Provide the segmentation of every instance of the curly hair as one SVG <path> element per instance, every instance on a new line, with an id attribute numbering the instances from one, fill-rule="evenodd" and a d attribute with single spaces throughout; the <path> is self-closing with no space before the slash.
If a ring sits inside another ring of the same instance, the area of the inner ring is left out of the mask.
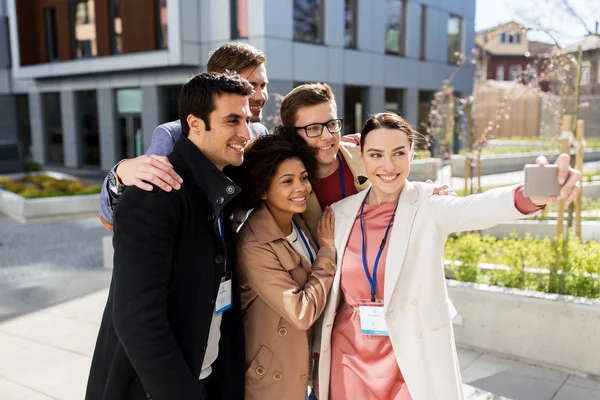
<path id="1" fill-rule="evenodd" d="M 268 191 L 278 167 L 285 161 L 292 158 L 299 158 L 304 165 L 310 182 L 313 187 L 318 183 L 318 166 L 315 154 L 315 150 L 308 146 L 304 140 L 294 132 L 293 128 L 280 126 L 275 128 L 273 134 L 260 137 L 253 141 L 244 154 L 244 162 L 240 167 L 236 167 L 231 176 L 242 189 L 242 194 L 239 198 L 238 206 L 244 209 L 252 209 L 262 202 L 261 196 Z"/>

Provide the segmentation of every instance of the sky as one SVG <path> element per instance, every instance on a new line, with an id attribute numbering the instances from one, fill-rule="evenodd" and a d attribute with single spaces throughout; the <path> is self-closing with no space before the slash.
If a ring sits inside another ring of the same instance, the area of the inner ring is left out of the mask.
<path id="1" fill-rule="evenodd" d="M 539 26 L 551 31 L 553 35 L 561 45 L 567 45 L 576 42 L 585 36 L 587 32 L 580 21 L 570 15 L 564 5 L 565 1 L 570 3 L 574 10 L 583 18 L 589 30 L 594 31 L 596 22 L 600 22 L 600 0 L 476 0 L 476 13 L 475 30 L 480 31 L 513 20 L 534 28 Z M 552 38 L 541 31 L 530 31 L 528 39 L 552 43 Z"/>

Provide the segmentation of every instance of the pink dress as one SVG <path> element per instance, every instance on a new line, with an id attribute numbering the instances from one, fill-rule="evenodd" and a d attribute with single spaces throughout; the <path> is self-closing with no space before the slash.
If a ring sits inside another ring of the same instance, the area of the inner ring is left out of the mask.
<path id="1" fill-rule="evenodd" d="M 389 337 L 381 336 L 365 335 L 361 333 L 359 312 L 355 308 L 357 300 L 370 299 L 370 286 L 362 262 L 362 239 L 359 216 L 356 217 L 341 264 L 341 287 L 344 300 L 341 304 L 335 319 L 332 335 L 332 356 L 330 388 L 330 400 L 358 399 L 365 400 L 412 400 L 397 363 Z M 363 218 L 367 256 L 367 264 L 372 277 L 374 262 L 387 226 L 395 207 L 395 202 L 374 206 L 365 204 Z M 389 239 L 380 258 L 377 275 L 376 298 L 383 299 L 384 293 L 384 276 L 386 255 L 389 244 Z"/>

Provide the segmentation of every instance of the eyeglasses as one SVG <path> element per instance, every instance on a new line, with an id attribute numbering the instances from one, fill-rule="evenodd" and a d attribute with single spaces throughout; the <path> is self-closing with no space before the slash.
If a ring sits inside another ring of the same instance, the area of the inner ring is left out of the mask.
<path id="1" fill-rule="evenodd" d="M 329 121 L 324 123 L 315 123 L 311 124 L 301 127 L 296 127 L 297 130 L 304 130 L 307 137 L 311 138 L 315 138 L 321 136 L 325 127 L 332 134 L 336 134 L 341 132 L 343 128 L 343 119 L 333 119 Z"/>

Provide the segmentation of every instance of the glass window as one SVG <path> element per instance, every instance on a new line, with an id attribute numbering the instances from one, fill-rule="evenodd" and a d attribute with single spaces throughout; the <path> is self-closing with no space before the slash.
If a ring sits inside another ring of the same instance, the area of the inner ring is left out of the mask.
<path id="1" fill-rule="evenodd" d="M 168 19 L 167 0 L 156 0 L 157 4 L 158 26 L 158 49 L 164 49 L 168 48 Z"/>
<path id="2" fill-rule="evenodd" d="M 344 86 L 344 134 L 352 134 L 360 132 L 365 121 L 365 116 L 367 108 L 367 90 L 365 87 L 351 86 Z"/>
<path id="3" fill-rule="evenodd" d="M 93 57 L 97 56 L 97 43 L 96 36 L 95 13 L 95 4 L 94 0 L 79 0 L 71 4 L 71 16 L 72 26 L 73 48 L 73 57 L 78 58 Z"/>
<path id="4" fill-rule="evenodd" d="M 509 68 L 509 80 L 521 80 L 522 78 L 522 66 L 520 65 L 511 65 Z"/>
<path id="5" fill-rule="evenodd" d="M 56 12 L 55 7 L 44 7 L 44 14 L 45 32 L 47 56 L 48 62 L 54 61 L 58 59 L 58 53 L 56 37 Z"/>
<path id="6" fill-rule="evenodd" d="M 450 15 L 448 22 L 448 62 L 454 64 L 459 60 L 459 56 L 463 53 L 462 45 L 462 18 L 458 16 L 454 15 Z"/>
<path id="7" fill-rule="evenodd" d="M 385 110 L 387 111 L 396 113 L 403 116 L 403 106 L 404 90 L 400 89 L 385 89 Z"/>
<path id="8" fill-rule="evenodd" d="M 586 86 L 590 84 L 591 67 L 591 63 L 588 61 L 583 61 L 581 65 L 581 86 Z"/>
<path id="9" fill-rule="evenodd" d="M 99 132 L 97 98 L 95 90 L 77 92 L 77 100 L 82 139 L 82 161 L 83 165 L 92 166 L 100 166 Z"/>
<path id="10" fill-rule="evenodd" d="M 232 39 L 243 38 L 248 38 L 248 27 L 247 0 L 231 0 L 230 4 L 231 10 L 231 24 L 232 30 L 231 37 Z"/>
<path id="11" fill-rule="evenodd" d="M 321 44 L 323 43 L 323 0 L 294 0 L 294 39 L 298 41 Z"/>
<path id="12" fill-rule="evenodd" d="M 426 5 L 421 5 L 421 15 L 420 38 L 420 42 L 419 57 L 422 61 L 426 59 L 426 53 L 427 31 L 427 15 L 428 9 Z"/>
<path id="13" fill-rule="evenodd" d="M 345 48 L 357 48 L 357 25 L 358 21 L 357 2 L 359 0 L 345 0 L 345 31 L 344 35 L 345 39 Z"/>
<path id="14" fill-rule="evenodd" d="M 405 51 L 406 32 L 406 1 L 402 0 L 387 0 L 386 5 L 387 22 L 386 23 L 386 52 L 400 55 L 404 55 Z"/>
<path id="15" fill-rule="evenodd" d="M 48 162 L 51 164 L 64 164 L 63 132 L 61 111 L 60 106 L 60 93 L 41 93 L 42 103 L 45 126 L 48 140 Z"/>
<path id="16" fill-rule="evenodd" d="M 500 81 L 504 81 L 504 66 L 502 65 L 498 65 L 496 68 L 496 79 L 494 80 Z"/>
<path id="17" fill-rule="evenodd" d="M 112 28 L 113 32 L 112 37 L 112 50 L 113 54 L 120 54 L 123 52 L 122 41 L 122 19 L 120 13 L 120 0 L 112 0 L 111 12 L 112 18 Z"/>

